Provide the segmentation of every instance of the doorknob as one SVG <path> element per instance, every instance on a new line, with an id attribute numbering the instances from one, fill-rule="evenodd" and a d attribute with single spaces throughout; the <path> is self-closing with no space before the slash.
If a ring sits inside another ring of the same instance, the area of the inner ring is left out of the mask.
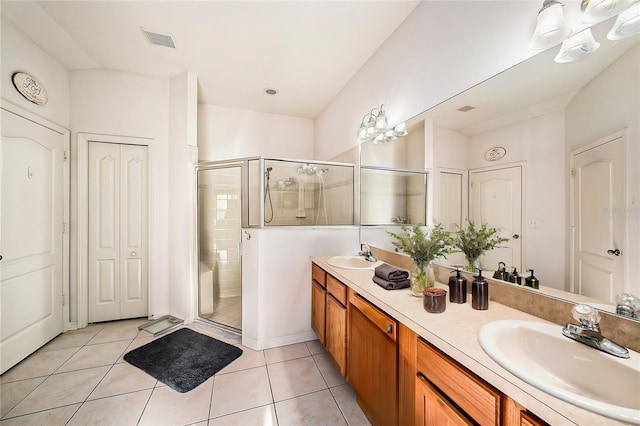
<path id="1" fill-rule="evenodd" d="M 131 256 L 134 257 L 135 257 L 137 253 L 134 251 L 132 253 L 131 251 Z"/>
<path id="2" fill-rule="evenodd" d="M 514 239 L 519 239 L 520 237 L 520 235 L 519 234 L 515 234 L 511 237 Z"/>
<path id="3" fill-rule="evenodd" d="M 616 256 L 620 256 L 621 255 L 621 251 L 618 249 L 609 249 L 608 251 L 607 249 L 607 254 Z"/>

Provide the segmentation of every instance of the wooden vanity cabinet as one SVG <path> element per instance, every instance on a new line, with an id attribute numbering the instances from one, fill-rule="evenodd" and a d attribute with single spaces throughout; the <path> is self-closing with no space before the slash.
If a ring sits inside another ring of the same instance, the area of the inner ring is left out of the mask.
<path id="1" fill-rule="evenodd" d="M 347 377 L 347 287 L 332 276 L 327 273 L 326 280 L 326 308 L 325 343 L 326 350 L 333 359 L 343 377 Z"/>
<path id="2" fill-rule="evenodd" d="M 504 396 L 503 403 L 503 423 L 507 426 L 550 426 L 546 422 L 542 420 L 512 399 L 507 396 Z"/>
<path id="3" fill-rule="evenodd" d="M 389 426 L 398 424 L 398 370 L 397 321 L 380 310 L 349 288 L 349 305 L 348 309 L 349 317 L 349 382 L 357 394 L 357 400 L 361 408 L 372 424 Z"/>
<path id="4" fill-rule="evenodd" d="M 325 332 L 326 300 L 326 279 L 327 273 L 321 268 L 312 262 L 312 285 L 311 301 L 312 305 L 311 322 L 311 326 L 318 337 L 321 344 L 325 345 Z"/>
<path id="5" fill-rule="evenodd" d="M 502 394 L 491 386 L 443 353 L 422 339 L 418 339 L 417 352 L 416 399 L 416 423 L 420 425 L 433 424 L 429 419 L 447 419 L 452 424 L 460 425 L 465 424 L 500 425 L 502 421 Z"/>

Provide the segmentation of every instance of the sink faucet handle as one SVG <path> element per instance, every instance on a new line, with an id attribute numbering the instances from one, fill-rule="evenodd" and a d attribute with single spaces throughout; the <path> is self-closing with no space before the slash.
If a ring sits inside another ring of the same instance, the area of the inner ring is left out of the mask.
<path id="1" fill-rule="evenodd" d="M 597 327 L 601 319 L 599 313 L 592 307 L 588 305 L 584 304 L 578 304 L 573 307 L 572 310 L 573 317 L 578 321 L 584 326 L 595 328 Z"/>

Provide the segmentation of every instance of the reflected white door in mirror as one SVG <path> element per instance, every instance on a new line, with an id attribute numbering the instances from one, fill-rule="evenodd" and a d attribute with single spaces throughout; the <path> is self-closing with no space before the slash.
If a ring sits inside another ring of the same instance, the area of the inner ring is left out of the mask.
<path id="1" fill-rule="evenodd" d="M 627 216 L 625 206 L 624 186 L 625 170 L 623 133 L 618 133 L 597 141 L 571 154 L 571 172 L 572 190 L 571 211 L 573 240 L 571 254 L 572 267 L 571 290 L 582 295 L 613 302 L 616 295 L 625 292 L 625 260 Z"/>
<path id="2" fill-rule="evenodd" d="M 480 265 L 482 269 L 496 270 L 499 262 L 503 262 L 509 267 L 522 271 L 523 248 L 522 229 L 523 207 L 522 180 L 524 164 L 512 164 L 503 166 L 471 170 L 469 177 L 469 217 L 474 223 L 487 225 L 499 229 L 501 237 L 510 239 L 498 247 L 485 253 L 481 260 Z"/>

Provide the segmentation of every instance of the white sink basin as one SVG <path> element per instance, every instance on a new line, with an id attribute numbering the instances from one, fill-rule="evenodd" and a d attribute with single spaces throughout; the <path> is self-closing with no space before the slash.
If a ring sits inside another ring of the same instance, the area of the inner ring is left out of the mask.
<path id="1" fill-rule="evenodd" d="M 373 269 L 383 263 L 381 261 L 371 262 L 367 261 L 361 256 L 334 256 L 327 261 L 328 264 L 335 267 L 349 269 Z"/>
<path id="2" fill-rule="evenodd" d="M 629 359 L 618 358 L 563 336 L 561 326 L 551 324 L 511 320 L 491 322 L 482 327 L 479 333 L 479 341 L 481 346 L 490 357 L 503 367 L 524 381 L 558 398 L 593 412 L 628 423 L 640 424 L 640 354 L 632 351 Z"/>

